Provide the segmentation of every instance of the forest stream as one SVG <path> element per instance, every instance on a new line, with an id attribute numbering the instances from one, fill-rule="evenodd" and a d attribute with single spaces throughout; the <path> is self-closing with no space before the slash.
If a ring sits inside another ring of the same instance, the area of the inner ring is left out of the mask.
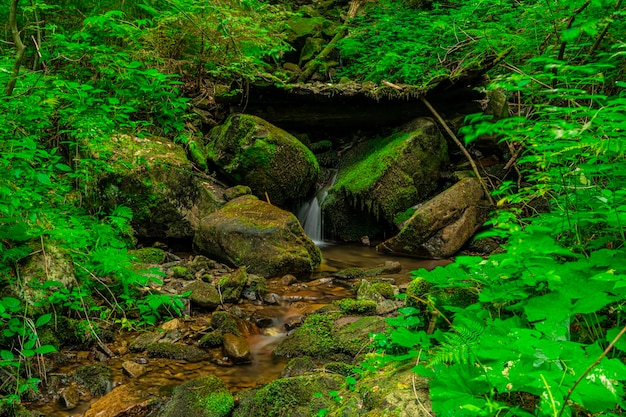
<path id="1" fill-rule="evenodd" d="M 236 306 L 248 317 L 260 310 L 268 317 L 272 317 L 272 326 L 259 329 L 251 325 L 251 332 L 247 335 L 252 357 L 251 363 L 239 365 L 219 365 L 219 358 L 194 362 L 146 357 L 145 352 L 131 353 L 127 347 L 140 333 L 130 332 L 118 334 L 114 342 L 108 344 L 112 351 L 121 353 L 105 362 L 112 371 L 109 390 L 120 385 L 126 385 L 127 392 L 144 396 L 165 396 L 174 387 L 190 380 L 211 375 L 218 376 L 234 392 L 266 384 L 279 377 L 288 359 L 273 357 L 272 350 L 287 333 L 290 321 L 298 322 L 305 315 L 338 299 L 354 297 L 354 293 L 350 288 L 355 282 L 331 278 L 333 273 L 348 268 L 374 268 L 388 261 L 400 262 L 402 269 L 399 273 L 385 275 L 385 279 L 393 279 L 399 287 L 411 281 L 410 272 L 422 268 L 430 269 L 449 263 L 449 260 L 426 260 L 394 256 L 379 253 L 371 246 L 323 244 L 321 248 L 324 261 L 308 282 L 300 281 L 288 286 L 284 285 L 280 277 L 268 280 L 268 293 L 278 294 L 281 301 L 275 305 L 261 304 L 246 300 Z M 81 401 L 78 406 L 70 410 L 64 408 L 60 401 L 44 400 L 30 404 L 28 408 L 52 417 L 74 417 L 83 416 L 98 397 L 94 397 L 91 401 Z M 98 361 L 98 356 L 92 351 L 80 352 L 63 352 L 72 360 L 49 373 L 48 378 L 52 385 L 55 379 L 61 381 L 77 369 Z M 180 331 L 182 337 L 194 333 L 210 320 L 211 312 L 192 312 L 191 316 L 181 320 Z M 124 370 L 123 364 L 129 361 L 144 365 L 145 373 L 131 379 Z M 63 389 L 62 382 L 57 389 Z"/>

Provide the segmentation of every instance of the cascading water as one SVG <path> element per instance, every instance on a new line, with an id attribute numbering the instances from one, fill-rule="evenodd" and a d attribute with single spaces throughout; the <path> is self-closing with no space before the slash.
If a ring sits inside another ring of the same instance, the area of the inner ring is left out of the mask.
<path id="1" fill-rule="evenodd" d="M 323 226 L 322 205 L 327 195 L 329 190 L 335 183 L 337 175 L 337 170 L 332 170 L 328 181 L 320 186 L 314 196 L 300 207 L 297 212 L 297 216 L 307 236 L 317 245 L 323 244 Z"/>

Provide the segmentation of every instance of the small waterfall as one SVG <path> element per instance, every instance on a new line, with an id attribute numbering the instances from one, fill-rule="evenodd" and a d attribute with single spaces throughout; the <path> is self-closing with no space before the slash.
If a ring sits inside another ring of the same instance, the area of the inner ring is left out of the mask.
<path id="1" fill-rule="evenodd" d="M 334 185 L 337 175 L 337 170 L 331 170 L 328 181 L 320 186 L 314 196 L 300 207 L 297 212 L 297 216 L 307 236 L 318 245 L 323 243 L 323 226 L 322 205 L 327 195 L 330 188 Z"/>

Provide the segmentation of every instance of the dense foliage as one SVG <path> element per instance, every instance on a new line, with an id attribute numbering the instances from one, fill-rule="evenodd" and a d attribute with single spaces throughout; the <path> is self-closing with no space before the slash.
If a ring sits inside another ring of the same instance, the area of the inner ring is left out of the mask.
<path id="1" fill-rule="evenodd" d="M 517 65 L 514 72 L 493 79 L 488 88 L 501 89 L 514 99 L 513 117 L 494 121 L 483 115 L 469 116 L 463 131 L 467 145 L 484 135 L 493 135 L 509 145 L 520 176 L 504 183 L 494 193 L 500 205 L 490 222 L 493 228 L 482 236 L 505 237 L 504 252 L 485 259 L 478 257 L 459 257 L 454 264 L 431 271 L 414 271 L 414 291 L 408 291 L 411 306 L 397 319 L 389 320 L 396 328 L 388 337 L 380 336 L 379 342 L 391 359 L 419 358 L 414 371 L 429 378 L 434 411 L 443 416 L 537 415 L 563 416 L 596 414 L 622 415 L 624 408 L 624 384 L 626 378 L 623 307 L 626 299 L 625 226 L 626 218 L 624 161 L 626 114 L 624 43 L 608 31 L 612 19 L 625 11 L 599 11 L 600 1 L 575 5 L 570 25 L 564 24 L 557 34 L 562 42 Z M 603 49 L 598 46 L 605 37 L 610 38 Z M 590 15 L 580 15 L 586 4 Z M 622 23 L 614 34 L 623 35 Z"/>
<path id="2" fill-rule="evenodd" d="M 468 146 L 480 136 L 493 135 L 509 146 L 511 161 L 519 176 L 501 184 L 493 195 L 500 199 L 490 233 L 506 240 L 503 253 L 487 258 L 463 257 L 447 268 L 414 273 L 420 296 L 409 292 L 410 306 L 390 322 L 395 331 L 376 338 L 387 359 L 419 359 L 415 371 L 430 378 L 434 408 L 438 415 L 618 415 L 623 413 L 626 344 L 622 336 L 626 269 L 626 171 L 624 167 L 626 97 L 624 92 L 625 12 L 622 0 L 561 1 L 507 0 L 406 1 L 382 0 L 375 2 L 350 2 L 360 13 L 344 21 L 337 53 L 324 56 L 338 60 L 323 67 L 358 81 L 411 83 L 423 87 L 481 69 L 495 56 L 508 59 L 492 71 L 489 88 L 503 90 L 513 104 L 511 118 L 494 121 L 481 115 L 470 116 L 462 133 Z M 154 324 L 165 316 L 180 314 L 181 299 L 150 292 L 149 284 L 161 280 L 155 271 L 138 271 L 128 250 L 134 244 L 131 209 L 121 206 L 106 210 L 93 203 L 99 175 L 107 171 L 106 146 L 112 134 L 162 135 L 183 143 L 193 153 L 194 121 L 185 91 L 207 96 L 245 90 L 249 82 L 283 83 L 289 80 L 281 62 L 292 46 L 286 42 L 289 22 L 304 15 L 323 20 L 304 6 L 254 1 L 151 0 L 130 3 L 122 0 L 12 0 L 0 13 L 6 23 L 0 58 L 0 203 L 0 375 L 0 405 L 16 404 L 46 376 L 33 359 L 59 348 L 39 335 L 64 326 L 77 338 L 98 343 L 99 324 L 116 321 L 127 328 Z M 48 275 L 45 262 L 38 275 L 31 270 L 41 256 L 67 264 L 69 283 Z"/>

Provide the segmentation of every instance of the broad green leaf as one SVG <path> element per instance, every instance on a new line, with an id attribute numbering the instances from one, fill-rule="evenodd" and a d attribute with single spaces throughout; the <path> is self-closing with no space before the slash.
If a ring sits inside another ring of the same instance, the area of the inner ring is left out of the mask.
<path id="1" fill-rule="evenodd" d="M 47 313 L 47 314 L 42 315 L 36 320 L 35 327 L 39 328 L 40 327 L 51 321 L 52 315 L 51 313 Z"/>

